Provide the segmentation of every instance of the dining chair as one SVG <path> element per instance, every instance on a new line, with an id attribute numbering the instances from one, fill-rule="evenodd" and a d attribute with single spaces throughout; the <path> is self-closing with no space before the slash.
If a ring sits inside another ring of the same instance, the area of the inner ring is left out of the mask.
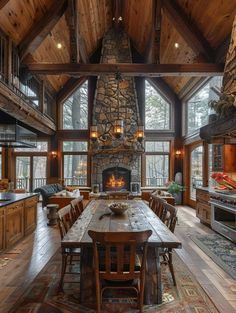
<path id="1" fill-rule="evenodd" d="M 149 202 L 149 206 L 158 217 L 161 218 L 163 213 L 164 207 L 164 205 L 167 201 L 158 196 L 154 195 L 151 195 L 150 198 Z"/>
<path id="2" fill-rule="evenodd" d="M 151 235 L 153 231 L 149 230 L 136 232 L 98 232 L 90 230 L 87 232 L 93 241 L 93 246 L 96 289 L 97 313 L 101 313 L 102 300 L 104 291 L 110 288 L 113 289 L 131 289 L 135 291 L 137 296 L 137 307 L 139 308 L 139 312 L 143 312 L 144 285 L 145 281 L 146 261 L 147 255 L 148 239 Z"/>
<path id="3" fill-rule="evenodd" d="M 163 212 L 161 218 L 162 222 L 167 226 L 172 233 L 174 233 L 176 224 L 177 222 L 177 208 L 170 204 L 166 202 L 164 205 Z M 168 265 L 171 273 L 174 286 L 176 286 L 176 282 L 173 264 L 172 257 L 172 248 L 164 248 L 160 250 L 160 255 L 163 259 L 164 260 L 160 263 L 163 264 Z"/>
<path id="4" fill-rule="evenodd" d="M 65 274 L 78 274 L 78 272 L 72 271 L 73 265 L 72 261 L 73 262 L 80 261 L 81 249 L 79 248 L 63 247 L 61 252 L 62 254 L 62 260 L 61 275 L 59 285 L 60 289 L 63 289 L 64 279 Z M 68 205 L 58 211 L 58 224 L 60 232 L 61 237 L 61 241 L 62 240 L 72 225 L 73 224 L 72 209 L 71 205 Z M 67 270 L 68 267 L 68 272 Z"/>
<path id="5" fill-rule="evenodd" d="M 115 192 L 110 192 L 108 193 L 108 197 L 109 199 L 126 200 L 128 199 L 130 193 L 128 192 L 130 191 L 119 191 Z"/>
<path id="6" fill-rule="evenodd" d="M 71 212 L 73 221 L 74 223 L 81 214 L 84 209 L 83 204 L 83 196 L 79 196 L 79 197 L 74 199 L 70 202 L 71 204 Z"/>

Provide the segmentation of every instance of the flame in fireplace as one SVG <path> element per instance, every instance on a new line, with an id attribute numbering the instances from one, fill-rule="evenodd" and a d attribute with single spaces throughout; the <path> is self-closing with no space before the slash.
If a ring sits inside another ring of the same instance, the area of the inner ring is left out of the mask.
<path id="1" fill-rule="evenodd" d="M 106 187 L 115 188 L 119 187 L 120 188 L 125 186 L 125 182 L 124 177 L 121 177 L 116 179 L 114 175 L 112 174 L 108 180 L 106 184 Z"/>

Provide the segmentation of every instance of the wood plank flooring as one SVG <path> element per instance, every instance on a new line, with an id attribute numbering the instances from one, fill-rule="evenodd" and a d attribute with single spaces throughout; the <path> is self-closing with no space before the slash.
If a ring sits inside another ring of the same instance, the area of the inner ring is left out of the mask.
<path id="1" fill-rule="evenodd" d="M 24 293 L 28 286 L 54 254 L 60 246 L 60 236 L 57 227 L 51 227 L 47 226 L 46 211 L 39 206 L 38 209 L 38 224 L 35 233 L 30 235 L 18 244 L 12 249 L 0 255 L 0 258 L 9 258 L 8 264 L 0 269 L 0 313 L 7 313 L 16 300 Z M 222 313 L 236 313 L 236 281 L 233 279 L 219 267 L 191 240 L 190 236 L 199 233 L 205 234 L 214 232 L 211 229 L 199 223 L 194 210 L 186 206 L 179 206 L 178 214 L 179 220 L 175 233 L 182 242 L 184 248 L 175 250 L 189 268 L 205 291 L 210 297 L 218 309 Z"/>

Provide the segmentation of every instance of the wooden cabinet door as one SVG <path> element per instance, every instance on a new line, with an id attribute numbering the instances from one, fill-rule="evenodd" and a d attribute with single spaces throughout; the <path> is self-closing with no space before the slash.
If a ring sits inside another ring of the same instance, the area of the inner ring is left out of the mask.
<path id="1" fill-rule="evenodd" d="M 5 247 L 5 209 L 0 209 L 0 251 L 2 251 Z"/>
<path id="2" fill-rule="evenodd" d="M 10 247 L 11 246 L 16 243 L 19 239 L 23 238 L 24 234 L 24 201 L 20 201 L 10 205 L 6 206 L 6 248 Z"/>
<path id="3" fill-rule="evenodd" d="M 24 217 L 24 226 L 25 224 L 24 234 L 26 235 L 30 233 L 35 229 L 37 221 L 37 208 L 38 196 L 34 196 L 36 197 L 32 197 L 25 200 Z"/>

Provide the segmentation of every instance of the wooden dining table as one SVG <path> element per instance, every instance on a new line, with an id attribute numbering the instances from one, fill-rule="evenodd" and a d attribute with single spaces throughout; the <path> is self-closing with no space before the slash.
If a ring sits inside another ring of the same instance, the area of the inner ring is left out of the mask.
<path id="1" fill-rule="evenodd" d="M 87 206 L 81 215 L 72 226 L 61 242 L 62 249 L 77 247 L 81 247 L 81 263 L 80 286 L 80 299 L 82 304 L 90 303 L 96 301 L 95 292 L 95 281 L 93 265 L 93 258 L 92 241 L 88 234 L 88 230 L 101 231 L 131 232 L 152 229 L 152 234 L 148 241 L 149 245 L 148 250 L 145 286 L 145 291 L 144 304 L 158 304 L 162 303 L 162 291 L 161 272 L 159 252 L 159 248 L 181 248 L 181 243 L 178 239 L 142 200 L 117 200 L 114 202 L 126 202 L 129 206 L 128 210 L 123 215 L 116 215 L 110 212 L 109 205 L 115 200 L 92 200 Z"/>

